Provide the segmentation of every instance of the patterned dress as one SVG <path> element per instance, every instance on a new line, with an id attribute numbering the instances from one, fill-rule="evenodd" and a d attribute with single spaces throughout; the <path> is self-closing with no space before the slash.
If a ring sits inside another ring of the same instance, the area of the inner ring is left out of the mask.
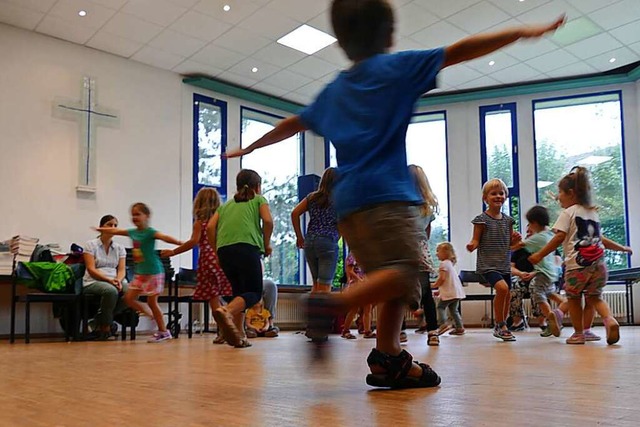
<path id="1" fill-rule="evenodd" d="M 231 286 L 220 265 L 214 249 L 209 242 L 206 231 L 208 221 L 201 221 L 201 232 L 199 242 L 199 252 L 197 272 L 197 286 L 194 293 L 193 298 L 197 300 L 209 300 L 217 296 L 228 296 L 232 295 L 232 291 Z"/>

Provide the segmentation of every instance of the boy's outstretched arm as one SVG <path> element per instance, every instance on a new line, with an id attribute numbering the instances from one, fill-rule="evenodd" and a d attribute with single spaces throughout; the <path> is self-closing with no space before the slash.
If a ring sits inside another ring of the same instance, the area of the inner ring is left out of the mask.
<path id="1" fill-rule="evenodd" d="M 222 157 L 230 158 L 239 157 L 250 153 L 256 149 L 271 145 L 286 139 L 300 132 L 307 130 L 307 128 L 301 121 L 299 116 L 296 115 L 285 119 L 279 122 L 274 129 L 270 131 L 250 145 L 244 149 L 240 148 L 229 150 Z"/>
<path id="2" fill-rule="evenodd" d="M 566 16 L 562 15 L 553 22 L 548 24 L 516 27 L 496 32 L 473 35 L 465 38 L 445 48 L 445 59 L 442 68 L 473 59 L 486 55 L 510 44 L 522 38 L 537 38 L 554 31 L 563 25 L 566 20 Z"/>

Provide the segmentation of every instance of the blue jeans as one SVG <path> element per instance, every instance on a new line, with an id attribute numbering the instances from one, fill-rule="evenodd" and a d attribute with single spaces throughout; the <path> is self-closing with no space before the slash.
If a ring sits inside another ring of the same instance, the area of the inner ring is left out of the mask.
<path id="1" fill-rule="evenodd" d="M 314 283 L 326 285 L 331 285 L 333 281 L 337 265 L 338 247 L 337 241 L 330 237 L 320 236 L 306 236 L 304 245 L 305 257 L 309 267 Z"/>
<path id="2" fill-rule="evenodd" d="M 451 299 L 453 300 L 440 301 L 437 306 L 438 313 L 439 317 L 439 321 L 440 325 L 445 324 L 447 319 L 446 310 L 448 309 L 451 316 L 457 329 L 463 329 L 462 319 L 458 310 L 460 299 Z"/>

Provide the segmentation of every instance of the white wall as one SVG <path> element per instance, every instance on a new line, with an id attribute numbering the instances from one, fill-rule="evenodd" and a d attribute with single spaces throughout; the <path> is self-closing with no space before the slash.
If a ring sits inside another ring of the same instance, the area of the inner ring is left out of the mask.
<path id="1" fill-rule="evenodd" d="M 70 43 L 0 24 L 0 53 L 2 60 L 0 87 L 3 98 L 0 109 L 0 240 L 19 233 L 40 237 L 43 242 L 59 242 L 65 249 L 72 242 L 83 243 L 94 236 L 90 228 L 105 212 L 117 215 L 122 226 L 130 226 L 128 208 L 135 201 L 146 201 L 153 211 L 152 222 L 159 230 L 183 239 L 191 233 L 192 179 L 192 104 L 194 91 L 227 102 L 229 147 L 238 146 L 240 139 L 240 105 L 284 116 L 288 115 L 269 108 L 184 85 L 179 75 Z M 639 118 L 640 83 L 611 87 L 596 88 L 442 105 L 424 111 L 446 110 L 449 151 L 451 238 L 460 253 L 460 269 L 474 269 L 474 258 L 462 251 L 472 231 L 469 220 L 481 210 L 480 192 L 481 180 L 478 106 L 504 102 L 517 102 L 521 189 L 523 209 L 535 203 L 535 189 L 522 183 L 534 182 L 531 99 L 618 89 L 623 90 L 628 193 L 630 219 L 640 208 L 640 177 Z M 96 78 L 99 104 L 117 110 L 120 117 L 119 128 L 98 128 L 98 190 L 94 197 L 80 196 L 75 193 L 79 128 L 78 123 L 53 117 L 51 106 L 55 97 L 80 99 L 83 75 Z M 321 173 L 324 168 L 324 139 L 308 133 L 306 137 L 306 173 Z M 0 335 L 9 333 L 8 287 L 0 288 Z M 33 333 L 58 330 L 48 311 L 43 309 L 34 316 Z M 640 265 L 640 223 L 630 220 L 631 245 L 638 249 L 631 264 Z M 239 160 L 229 160 L 228 167 L 229 194 L 233 193 L 235 176 L 239 169 Z M 477 323 L 480 316 L 472 310 L 465 310 L 466 321 Z M 191 254 L 184 254 L 177 263 L 191 267 Z M 19 314 L 19 332 L 22 318 Z"/>

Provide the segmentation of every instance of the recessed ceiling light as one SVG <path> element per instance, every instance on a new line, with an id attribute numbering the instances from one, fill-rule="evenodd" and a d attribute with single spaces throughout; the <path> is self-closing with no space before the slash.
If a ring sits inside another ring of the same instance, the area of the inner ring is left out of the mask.
<path id="1" fill-rule="evenodd" d="M 254 67 L 250 70 L 254 73 L 257 73 L 258 72 L 258 68 L 257 67 Z"/>
<path id="2" fill-rule="evenodd" d="M 610 63 L 614 63 L 616 60 L 616 58 L 614 57 L 610 58 L 609 61 Z"/>
<path id="3" fill-rule="evenodd" d="M 491 66 L 495 65 L 495 60 L 494 62 L 493 60 L 489 62 L 489 66 Z"/>
<path id="4" fill-rule="evenodd" d="M 83 17 L 87 15 L 87 12 L 84 10 L 80 10 L 78 13 L 79 16 Z"/>
<path id="5" fill-rule="evenodd" d="M 223 6 L 223 10 L 226 12 L 230 11 L 231 8 L 230 5 L 226 4 Z"/>
<path id="6" fill-rule="evenodd" d="M 330 35 L 308 25 L 304 24 L 281 38 L 277 42 L 286 46 L 310 55 L 336 42 L 336 39 Z"/>

